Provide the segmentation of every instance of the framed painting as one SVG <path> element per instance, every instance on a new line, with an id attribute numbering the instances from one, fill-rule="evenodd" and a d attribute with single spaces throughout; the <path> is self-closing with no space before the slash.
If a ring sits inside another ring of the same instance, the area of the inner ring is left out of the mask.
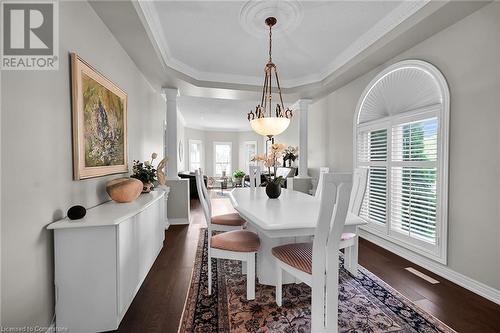
<path id="1" fill-rule="evenodd" d="M 127 155 L 128 150 L 127 141 L 127 94 L 105 77 L 94 69 L 76 54 L 72 52 L 71 56 L 72 74 L 72 110 L 73 132 L 73 153 L 74 179 L 78 180 L 112 174 L 128 172 Z"/>

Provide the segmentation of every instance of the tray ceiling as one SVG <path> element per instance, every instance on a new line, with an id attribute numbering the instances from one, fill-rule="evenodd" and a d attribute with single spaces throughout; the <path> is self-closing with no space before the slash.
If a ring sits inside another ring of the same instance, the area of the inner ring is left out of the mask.
<path id="1" fill-rule="evenodd" d="M 273 38 L 273 59 L 277 65 L 283 88 L 289 88 L 317 82 L 325 78 L 386 34 L 425 5 L 427 1 L 249 1 L 140 1 L 137 9 L 142 11 L 147 26 L 165 64 L 173 69 L 200 81 L 220 82 L 237 84 L 258 85 L 262 84 L 264 64 L 267 60 L 267 32 L 264 23 L 265 16 L 276 16 L 278 21 Z"/>
<path id="2" fill-rule="evenodd" d="M 178 109 L 183 117 L 187 127 L 205 130 L 232 131 L 251 131 L 250 126 L 246 116 L 249 111 L 255 108 L 259 101 L 238 100 L 182 96 L 178 97 Z"/>

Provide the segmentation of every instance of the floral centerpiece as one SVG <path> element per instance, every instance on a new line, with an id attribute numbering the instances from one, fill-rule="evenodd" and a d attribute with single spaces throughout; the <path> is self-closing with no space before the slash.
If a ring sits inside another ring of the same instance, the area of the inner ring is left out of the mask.
<path id="1" fill-rule="evenodd" d="M 285 180 L 282 176 L 277 177 L 276 174 L 277 168 L 279 165 L 279 158 L 281 158 L 286 148 L 284 144 L 277 143 L 271 145 L 268 155 L 257 155 L 252 158 L 252 161 L 261 162 L 263 163 L 264 167 L 268 168 L 269 174 L 267 177 L 266 192 L 269 198 L 278 198 L 281 193 L 281 186 Z M 270 168 L 274 168 L 274 172 L 271 176 Z"/>
<path id="2" fill-rule="evenodd" d="M 151 156 L 151 160 L 142 162 L 135 160 L 133 162 L 133 167 L 132 169 L 133 173 L 130 177 L 135 178 L 143 182 L 143 193 L 149 193 L 153 189 L 153 185 L 157 180 L 157 170 L 153 166 L 153 161 L 157 158 L 157 154 L 153 153 Z"/>
<path id="3" fill-rule="evenodd" d="M 293 162 L 297 159 L 298 155 L 298 147 L 288 146 L 285 150 L 283 156 L 283 167 L 286 167 L 286 161 L 288 161 L 289 167 L 291 167 Z"/>

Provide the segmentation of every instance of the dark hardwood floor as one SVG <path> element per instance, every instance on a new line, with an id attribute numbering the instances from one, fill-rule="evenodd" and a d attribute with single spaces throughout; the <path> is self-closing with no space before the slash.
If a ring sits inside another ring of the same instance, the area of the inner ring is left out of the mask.
<path id="1" fill-rule="evenodd" d="M 476 295 L 412 263 L 365 240 L 361 240 L 359 252 L 360 264 L 375 274 L 412 301 L 457 331 L 465 333 L 500 333 L 500 306 Z M 167 232 L 163 248 L 116 332 L 152 332 L 173 333 L 177 332 L 190 282 L 200 227 L 205 227 L 204 219 L 197 201 L 191 201 L 192 222 L 190 226 L 171 226 Z M 214 200 L 214 210 L 216 214 L 230 212 L 232 209 L 228 200 Z M 434 285 L 405 270 L 406 267 L 412 267 L 441 282 Z"/>
<path id="2" fill-rule="evenodd" d="M 177 332 L 189 286 L 198 242 L 199 229 L 205 225 L 198 201 L 191 201 L 192 222 L 191 226 L 171 226 L 166 232 L 164 246 L 129 308 L 116 332 L 144 332 L 173 333 Z"/>
<path id="3" fill-rule="evenodd" d="M 477 295 L 459 286 L 372 243 L 362 239 L 359 248 L 359 263 L 423 309 L 457 331 L 465 333 L 500 333 L 500 306 Z M 404 269 L 411 267 L 439 281 L 439 284 L 432 284 Z"/>

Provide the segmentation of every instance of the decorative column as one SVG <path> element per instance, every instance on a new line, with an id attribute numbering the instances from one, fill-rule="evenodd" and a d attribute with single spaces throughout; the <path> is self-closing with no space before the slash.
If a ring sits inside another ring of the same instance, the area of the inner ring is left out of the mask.
<path id="1" fill-rule="evenodd" d="M 165 95 L 166 99 L 166 130 L 164 150 L 164 155 L 168 157 L 168 160 L 166 168 L 167 174 L 166 173 L 167 179 L 178 179 L 178 165 L 177 134 L 177 103 L 178 89 L 164 88 L 163 91 Z"/>
<path id="2" fill-rule="evenodd" d="M 302 99 L 297 102 L 298 106 L 299 118 L 299 169 L 298 178 L 308 178 L 308 115 L 308 110 L 311 100 L 309 99 Z"/>

